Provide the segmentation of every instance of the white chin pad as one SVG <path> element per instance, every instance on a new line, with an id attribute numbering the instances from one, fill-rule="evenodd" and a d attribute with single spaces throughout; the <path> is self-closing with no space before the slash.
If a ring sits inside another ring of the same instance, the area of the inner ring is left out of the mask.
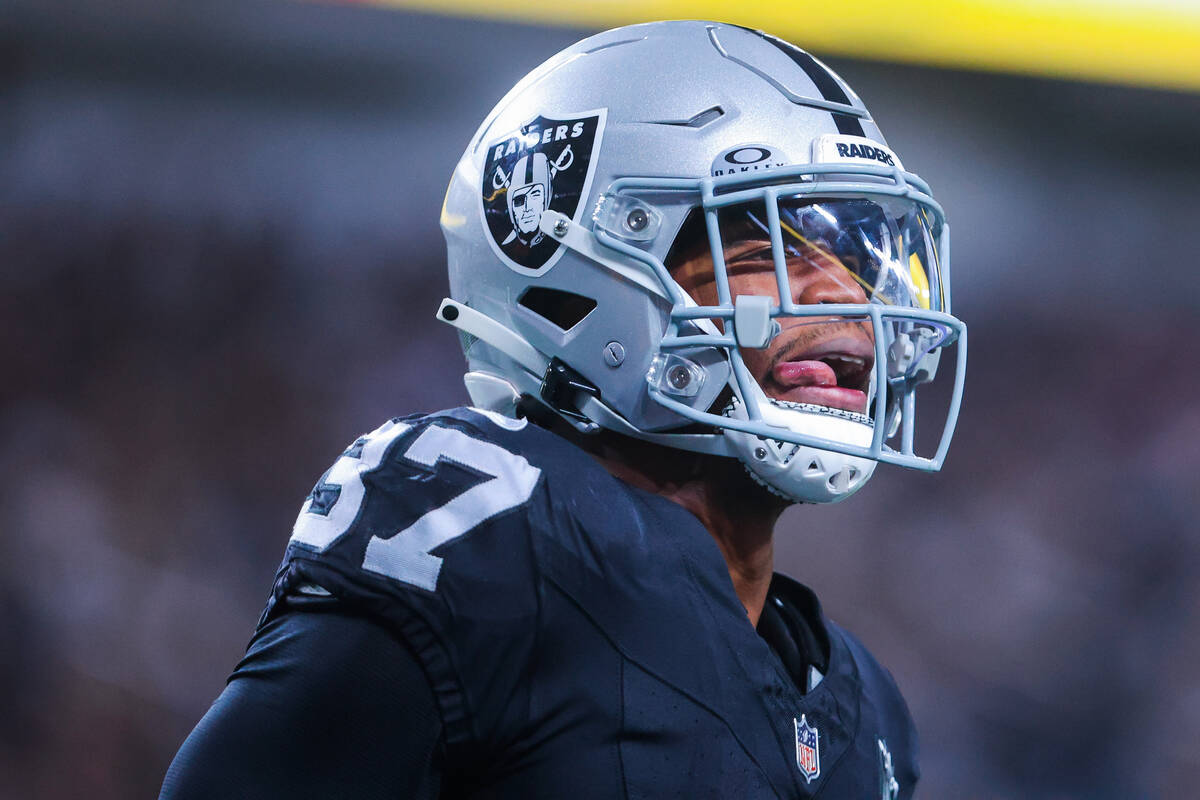
<path id="1" fill-rule="evenodd" d="M 773 492 L 794 502 L 831 503 L 843 500 L 865 485 L 873 473 L 876 461 L 804 445 L 798 445 L 727 429 L 723 433 L 752 477 Z M 864 416 L 826 407 L 772 400 L 760 395 L 759 406 L 764 423 L 790 432 L 866 448 L 871 444 L 872 428 Z M 732 418 L 748 419 L 743 403 L 735 399 L 725 413 Z"/>

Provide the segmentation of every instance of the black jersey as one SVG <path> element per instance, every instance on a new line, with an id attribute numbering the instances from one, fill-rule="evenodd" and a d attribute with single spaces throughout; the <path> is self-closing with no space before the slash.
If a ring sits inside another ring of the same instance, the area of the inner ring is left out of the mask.
<path id="1" fill-rule="evenodd" d="M 297 596 L 335 599 L 339 608 L 389 630 L 421 667 L 440 718 L 440 761 L 456 796 L 499 798 L 848 798 L 873 800 L 911 797 L 917 777 L 915 731 L 893 679 L 855 638 L 824 618 L 810 590 L 777 574 L 757 632 L 749 623 L 714 539 L 687 509 L 617 480 L 578 447 L 537 426 L 468 408 L 425 416 L 394 420 L 355 442 L 316 485 L 300 515 L 259 630 L 269 630 Z M 390 650 L 366 649 L 361 658 L 388 658 Z"/>

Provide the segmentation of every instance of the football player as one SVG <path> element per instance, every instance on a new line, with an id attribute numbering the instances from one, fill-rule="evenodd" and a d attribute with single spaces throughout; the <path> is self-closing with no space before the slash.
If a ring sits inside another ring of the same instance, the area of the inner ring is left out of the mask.
<path id="1" fill-rule="evenodd" d="M 788 504 L 838 502 L 864 487 L 880 461 L 929 471 L 940 468 L 953 430 L 965 367 L 965 328 L 949 311 L 947 225 L 925 182 L 906 170 L 850 87 L 811 55 L 769 35 L 725 24 L 690 21 L 647 24 L 607 31 L 568 48 L 525 77 L 489 114 L 454 171 L 442 211 L 452 289 L 436 316 L 460 331 L 473 407 L 394 419 L 351 443 L 305 499 L 265 611 L 243 661 L 169 767 L 162 797 L 547 798 L 909 798 L 918 779 L 916 733 L 895 681 L 858 640 L 825 617 L 812 591 L 773 570 L 773 525 Z M 935 380 L 943 350 L 956 356 L 932 453 L 920 455 L 914 437 L 917 392 Z M 553 191 L 515 216 L 507 192 L 535 184 L 530 165 L 554 166 Z"/>

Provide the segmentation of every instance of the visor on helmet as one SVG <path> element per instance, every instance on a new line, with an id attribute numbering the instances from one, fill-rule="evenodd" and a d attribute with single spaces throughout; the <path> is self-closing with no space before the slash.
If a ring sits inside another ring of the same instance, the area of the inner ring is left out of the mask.
<path id="1" fill-rule="evenodd" d="M 798 196 L 778 199 L 778 214 L 782 253 L 792 273 L 801 266 L 833 274 L 839 282 L 847 275 L 862 292 L 848 301 L 936 311 L 943 311 L 940 268 L 935 243 L 923 210 L 910 203 L 882 203 L 863 199 L 825 199 Z M 761 247 L 754 253 L 769 265 L 773 261 L 770 221 L 763 202 L 753 202 L 721 209 L 718 216 L 722 250 L 726 257 L 740 245 L 758 243 Z M 694 226 L 686 226 L 680 237 L 690 238 L 697 233 Z M 668 262 L 668 268 L 682 260 L 677 256 Z M 740 248 L 739 259 L 746 261 L 745 248 Z M 709 241 L 696 242 L 707 252 Z M 688 248 L 676 246 L 676 252 L 688 252 Z M 776 303 L 780 303 L 779 292 L 772 294 Z M 800 298 L 790 297 L 791 302 L 801 303 Z"/>
<path id="2" fill-rule="evenodd" d="M 827 327 L 835 321 L 847 325 L 846 336 L 857 326 L 871 332 L 870 316 L 842 311 L 827 316 L 813 306 L 880 306 L 889 320 L 889 347 L 902 333 L 908 345 L 889 353 L 889 378 L 911 374 L 922 357 L 946 342 L 952 331 L 924 314 L 944 311 L 943 282 L 935 239 L 925 209 L 903 198 L 869 199 L 824 198 L 798 195 L 777 199 L 778 251 L 772 242 L 771 216 L 765 203 L 758 200 L 721 208 L 718 212 L 719 252 L 698 216 L 683 227 L 667 264 L 677 280 L 688 286 L 698 307 L 690 315 L 708 316 L 722 329 L 738 299 L 730 295 L 753 293 L 770 301 L 762 307 L 779 329 L 802 325 Z M 765 347 L 770 342 L 747 334 L 745 318 L 736 334 L 740 346 Z M 915 312 L 915 316 L 897 317 L 900 310 Z"/>

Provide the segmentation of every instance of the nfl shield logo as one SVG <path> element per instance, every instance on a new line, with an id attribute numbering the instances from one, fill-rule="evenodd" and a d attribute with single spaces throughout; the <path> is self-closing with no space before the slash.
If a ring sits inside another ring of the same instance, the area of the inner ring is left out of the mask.
<path id="1" fill-rule="evenodd" d="M 818 777 L 820 773 L 819 748 L 819 734 L 817 729 L 806 721 L 806 716 L 802 715 L 798 720 L 794 719 L 796 742 L 796 756 L 797 764 L 808 783 Z"/>

